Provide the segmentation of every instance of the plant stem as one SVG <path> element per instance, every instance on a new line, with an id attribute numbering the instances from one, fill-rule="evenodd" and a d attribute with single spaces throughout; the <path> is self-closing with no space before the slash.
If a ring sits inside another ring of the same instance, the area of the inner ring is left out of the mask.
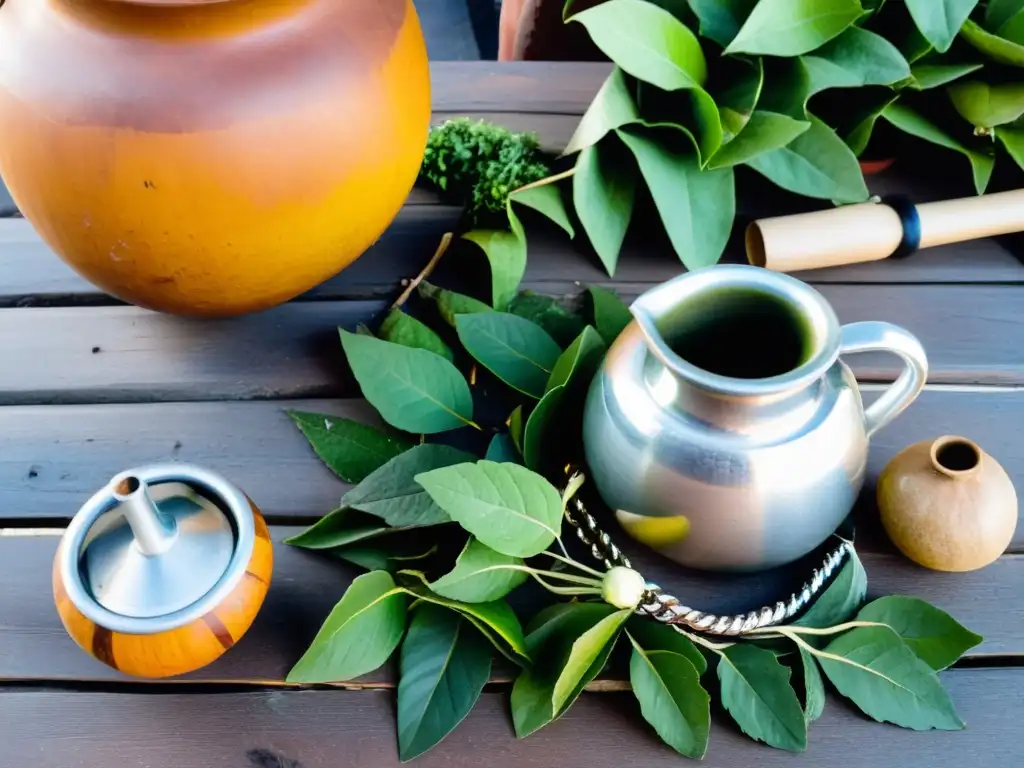
<path id="1" fill-rule="evenodd" d="M 573 176 L 575 172 L 575 166 L 567 170 L 525 185 L 514 190 L 510 194 L 511 197 L 520 192 L 553 183 L 569 177 Z"/>
<path id="2" fill-rule="evenodd" d="M 391 307 L 392 310 L 402 307 L 420 283 L 432 274 L 440 260 L 449 248 L 455 233 L 450 232 L 446 232 L 442 237 L 437 249 L 432 257 L 420 273 L 413 279 L 408 284 L 405 289 Z"/>
<path id="3" fill-rule="evenodd" d="M 793 626 L 777 627 L 764 627 L 751 630 L 744 634 L 751 635 L 776 635 L 790 633 L 817 636 L 827 636 L 840 633 L 858 627 L 889 627 L 889 625 L 880 622 L 862 621 L 851 621 L 845 623 L 826 628 L 820 628 Z M 787 633 L 779 632 L 783 629 L 787 629 Z"/>
<path id="4" fill-rule="evenodd" d="M 730 647 L 736 643 L 716 643 L 706 639 L 694 633 L 689 632 L 676 625 L 669 625 L 676 631 L 694 643 L 702 646 L 719 654 L 723 650 Z"/>
<path id="5" fill-rule="evenodd" d="M 599 579 L 603 579 L 605 574 L 576 561 L 570 557 L 560 555 L 550 551 L 545 551 L 540 554 L 546 555 L 556 560 L 564 563 Z"/>

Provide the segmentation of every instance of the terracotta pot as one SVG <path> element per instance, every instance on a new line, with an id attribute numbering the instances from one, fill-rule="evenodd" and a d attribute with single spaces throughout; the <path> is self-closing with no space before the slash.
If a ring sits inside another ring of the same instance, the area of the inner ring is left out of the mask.
<path id="1" fill-rule="evenodd" d="M 877 496 L 883 526 L 894 544 L 910 559 L 929 568 L 945 571 L 966 571 L 978 569 L 996 560 L 1007 548 L 1013 537 L 1018 517 L 1018 502 L 1012 482 L 1000 464 L 971 441 L 956 436 L 944 436 L 936 440 L 917 443 L 903 450 L 885 468 L 878 479 Z"/>
<path id="2" fill-rule="evenodd" d="M 229 315 L 265 309 L 304 292 L 348 265 L 377 239 L 398 212 L 418 174 L 430 119 L 430 91 L 426 47 L 411 0 L 9 0 L 0 9 L 0 170 L 20 208 L 50 246 L 88 280 L 121 299 L 152 309 L 188 315 Z"/>
<path id="3" fill-rule="evenodd" d="M 867 176 L 880 174 L 892 166 L 896 158 L 884 158 L 875 160 L 860 160 L 859 164 L 862 171 L 863 175 Z"/>

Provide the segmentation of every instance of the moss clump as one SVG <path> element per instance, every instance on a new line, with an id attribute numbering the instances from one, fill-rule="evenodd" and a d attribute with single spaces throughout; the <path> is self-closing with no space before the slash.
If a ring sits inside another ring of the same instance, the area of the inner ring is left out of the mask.
<path id="1" fill-rule="evenodd" d="M 465 207 L 467 215 L 474 224 L 504 211 L 509 194 L 517 188 L 546 177 L 551 173 L 535 135 L 526 133 L 514 133 L 501 126 L 481 120 L 476 122 L 468 118 L 456 118 L 431 129 L 421 169 L 421 178 L 433 185 L 449 200 Z"/>

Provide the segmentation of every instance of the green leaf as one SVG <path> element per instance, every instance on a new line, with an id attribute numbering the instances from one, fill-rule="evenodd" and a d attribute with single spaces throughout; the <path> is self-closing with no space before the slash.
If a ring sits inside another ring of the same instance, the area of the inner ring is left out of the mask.
<path id="1" fill-rule="evenodd" d="M 611 0 L 572 16 L 569 20 L 583 24 L 595 45 L 626 73 L 665 90 L 685 89 L 701 85 L 707 77 L 706 61 L 696 36 L 669 12 L 643 0 Z"/>
<path id="2" fill-rule="evenodd" d="M 471 297 L 459 293 L 439 288 L 425 281 L 420 283 L 417 290 L 422 297 L 435 303 L 442 318 L 451 326 L 455 327 L 455 317 L 460 314 L 468 314 L 482 312 L 490 312 L 494 309 L 487 304 Z"/>
<path id="3" fill-rule="evenodd" d="M 287 683 L 322 683 L 350 680 L 373 671 L 385 663 L 400 641 L 405 630 L 407 605 L 403 590 L 396 587 L 389 573 L 374 571 L 356 578 L 327 618 L 309 648 L 288 674 Z"/>
<path id="4" fill-rule="evenodd" d="M 410 441 L 349 419 L 325 414 L 289 410 L 285 411 L 308 440 L 312 448 L 325 465 L 347 483 L 358 483 L 374 470 L 413 445 Z"/>
<path id="5" fill-rule="evenodd" d="M 690 8 L 699 19 L 699 31 L 701 36 L 712 40 L 724 48 L 733 40 L 758 0 L 689 0 Z"/>
<path id="6" fill-rule="evenodd" d="M 687 269 L 693 270 L 718 263 L 730 235 L 735 213 L 734 177 L 731 169 L 702 170 L 693 153 L 678 140 L 673 141 L 669 132 L 661 131 L 658 138 L 651 132 L 641 132 L 629 128 L 618 131 L 619 135 L 634 154 L 674 249 Z"/>
<path id="7" fill-rule="evenodd" d="M 378 336 L 387 341 L 408 347 L 423 349 L 439 355 L 451 361 L 454 359 L 452 352 L 436 333 L 424 323 L 396 308 L 391 310 L 380 327 Z"/>
<path id="8" fill-rule="evenodd" d="M 520 463 L 521 459 L 520 455 L 509 433 L 499 433 L 494 436 L 489 444 L 485 457 L 487 460 L 502 463 L 509 462 Z"/>
<path id="9" fill-rule="evenodd" d="M 560 189 L 555 182 L 542 183 L 538 182 L 512 192 L 509 197 L 510 207 L 512 202 L 526 206 L 540 213 L 563 229 L 571 238 L 576 236 L 568 215 Z"/>
<path id="10" fill-rule="evenodd" d="M 808 725 L 820 717 L 823 711 L 825 703 L 825 689 L 819 668 L 812 654 L 802 647 L 798 647 L 802 665 L 804 689 L 804 719 Z"/>
<path id="11" fill-rule="evenodd" d="M 664 91 L 642 82 L 638 87 L 642 118 L 639 124 L 646 128 L 674 132 L 686 137 L 697 150 L 698 157 L 703 164 L 721 146 L 724 135 L 718 106 L 709 93 L 700 87 L 679 91 Z"/>
<path id="12" fill-rule="evenodd" d="M 710 724 L 710 697 L 701 685 L 698 672 L 686 657 L 663 651 L 645 652 L 634 638 L 630 638 L 633 645 L 630 667 L 630 680 L 633 691 L 640 704 L 643 717 L 652 725 L 662 740 L 684 756 L 699 759 L 703 757 L 707 748 Z"/>
<path id="13" fill-rule="evenodd" d="M 994 157 L 969 149 L 902 103 L 897 102 L 887 106 L 880 115 L 900 130 L 940 146 L 957 151 L 965 155 L 971 163 L 976 191 L 979 195 L 984 193 L 992 173 L 994 165 Z"/>
<path id="14" fill-rule="evenodd" d="M 397 691 L 397 721 L 400 757 L 402 761 L 408 761 L 432 748 L 454 729 L 471 711 L 489 678 L 491 663 L 490 646 L 469 621 L 459 614 L 428 603 L 414 611 L 407 637 L 402 646 L 400 680 Z"/>
<path id="15" fill-rule="evenodd" d="M 375 337 L 375 334 L 363 323 L 358 323 L 356 327 L 356 333 L 360 335 Z"/>
<path id="16" fill-rule="evenodd" d="M 990 128 L 1015 121 L 1024 114 L 1024 83 L 989 84 L 981 81 L 973 80 L 954 84 L 946 90 L 959 114 L 977 128 Z"/>
<path id="17" fill-rule="evenodd" d="M 584 328 L 585 322 L 578 314 L 568 311 L 555 297 L 538 294 L 529 290 L 519 293 L 509 305 L 507 311 L 531 321 L 543 328 L 560 347 L 568 346 Z"/>
<path id="18" fill-rule="evenodd" d="M 964 725 L 935 672 L 925 663 L 890 629 L 883 627 L 862 627 L 847 632 L 835 639 L 821 652 L 815 654 L 825 674 L 838 691 L 869 716 L 881 722 L 890 722 L 905 728 L 920 730 L 932 729 L 955 730 L 962 729 Z"/>
<path id="19" fill-rule="evenodd" d="M 1024 170 L 1024 128 L 1015 128 L 1001 127 L 995 131 L 997 138 L 1021 169 Z"/>
<path id="20" fill-rule="evenodd" d="M 429 585 L 432 591 L 444 597 L 469 603 L 490 602 L 502 598 L 524 582 L 529 576 L 523 569 L 524 563 L 520 558 L 504 555 L 471 538 L 457 559 L 453 569 Z"/>
<path id="21" fill-rule="evenodd" d="M 304 531 L 284 540 L 287 544 L 311 550 L 324 550 L 344 546 L 375 537 L 389 530 L 389 526 L 374 516 L 346 507 L 342 507 L 329 513 Z"/>
<path id="22" fill-rule="evenodd" d="M 912 82 L 908 86 L 916 90 L 926 90 L 950 83 L 969 73 L 982 69 L 983 65 L 979 63 L 951 64 L 925 64 L 914 65 L 911 69 Z"/>
<path id="23" fill-rule="evenodd" d="M 627 326 L 632 322 L 633 318 L 628 306 L 617 296 L 609 290 L 598 286 L 589 286 L 587 290 L 591 298 L 592 306 L 593 326 L 604 342 L 606 346 L 610 346 Z"/>
<path id="24" fill-rule="evenodd" d="M 910 77 L 910 67 L 900 51 L 891 43 L 879 35 L 856 26 L 851 26 L 840 35 L 813 52 L 805 56 L 803 60 L 811 79 L 810 91 L 812 95 L 828 88 L 845 87 L 858 87 L 870 85 L 887 85 Z"/>
<path id="25" fill-rule="evenodd" d="M 719 119 L 726 140 L 731 139 L 742 130 L 752 116 L 762 91 L 764 80 L 764 67 L 762 58 L 750 60 L 735 58 L 722 58 L 716 70 L 720 85 L 712 90 L 711 94 L 719 109 Z"/>
<path id="26" fill-rule="evenodd" d="M 623 609 L 604 618 L 574 641 L 568 658 L 554 686 L 552 700 L 555 711 L 562 711 L 572 703 L 586 685 L 588 675 L 594 664 L 602 657 L 607 658 L 605 651 L 613 646 L 623 625 L 633 613 L 632 609 Z"/>
<path id="27" fill-rule="evenodd" d="M 505 308 L 515 295 L 526 269 L 527 250 L 523 228 L 516 215 L 509 209 L 508 213 L 511 231 L 497 230 L 473 230 L 463 235 L 463 239 L 476 243 L 484 252 L 490 264 L 492 283 L 492 297 L 493 307 L 499 309 Z"/>
<path id="28" fill-rule="evenodd" d="M 509 435 L 517 449 L 522 453 L 523 447 L 524 424 L 523 421 L 523 406 L 519 405 L 513 410 L 508 419 Z"/>
<path id="29" fill-rule="evenodd" d="M 590 242 L 609 275 L 614 276 L 619 255 L 633 212 L 637 178 L 636 164 L 624 152 L 618 140 L 607 140 L 598 145 L 585 148 L 580 154 L 576 164 L 573 179 L 573 195 L 576 213 Z"/>
<path id="30" fill-rule="evenodd" d="M 808 120 L 807 103 L 810 97 L 811 79 L 803 58 L 764 59 L 763 65 L 765 71 L 764 78 L 765 82 L 757 106 L 759 110 L 772 112 L 786 115 L 796 120 Z"/>
<path id="31" fill-rule="evenodd" d="M 787 146 L 798 136 L 809 128 L 811 123 L 807 121 L 794 119 L 786 115 L 759 110 L 754 112 L 750 119 L 740 133 L 721 147 L 711 158 L 708 164 L 709 169 L 722 168 L 744 163 L 761 154 Z"/>
<path id="32" fill-rule="evenodd" d="M 999 29 L 1024 13 L 1024 4 L 1019 0 L 988 0 L 985 8 L 984 23 L 985 28 L 993 33 L 1001 34 Z"/>
<path id="33" fill-rule="evenodd" d="M 1015 67 L 1024 67 L 1024 45 L 1000 37 L 987 32 L 969 18 L 960 30 L 961 37 L 977 50 L 985 54 L 992 60 Z"/>
<path id="34" fill-rule="evenodd" d="M 583 389 L 593 376 L 600 364 L 606 348 L 599 334 L 588 325 L 583 332 L 561 356 L 555 365 L 544 396 L 531 412 L 526 424 L 522 439 L 522 451 L 527 466 L 538 471 L 545 465 L 544 460 L 553 442 L 550 430 L 553 426 L 556 415 L 560 417 L 558 424 L 564 429 L 566 415 L 561 408 L 566 395 Z"/>
<path id="35" fill-rule="evenodd" d="M 805 196 L 847 202 L 861 202 L 867 199 L 868 193 L 857 158 L 845 143 L 824 122 L 810 114 L 811 126 L 785 147 L 755 157 L 746 164 L 782 188 Z"/>
<path id="36" fill-rule="evenodd" d="M 762 741 L 776 748 L 799 752 L 806 748 L 807 727 L 800 703 L 790 683 L 791 670 L 781 664 L 773 653 L 751 645 L 737 644 L 722 650 L 718 670 L 722 703 L 744 733 L 756 740 Z"/>
<path id="37" fill-rule="evenodd" d="M 918 598 L 906 596 L 888 596 L 875 600 L 864 607 L 857 615 L 857 620 L 884 623 L 892 628 L 915 654 L 933 669 L 942 671 L 955 662 L 967 651 L 982 642 L 983 637 L 968 630 L 945 612 Z"/>
<path id="38" fill-rule="evenodd" d="M 466 350 L 482 365 L 511 387 L 532 397 L 541 398 L 548 377 L 561 352 L 560 348 L 544 330 L 529 320 L 506 312 L 493 312 L 456 316 L 456 327 L 459 338 Z"/>
<path id="39" fill-rule="evenodd" d="M 536 660 L 533 667 L 523 671 L 515 681 L 511 697 L 512 714 L 517 736 L 523 738 L 547 724 L 563 713 L 582 690 L 602 670 L 613 647 L 613 643 L 606 643 L 579 679 L 566 704 L 560 709 L 555 708 L 555 688 L 579 639 L 602 622 L 614 615 L 614 608 L 606 603 L 585 603 L 573 602 L 555 604 L 536 615 L 527 628 L 526 642 L 530 657 Z M 576 653 L 579 660 L 582 649 Z"/>
<path id="40" fill-rule="evenodd" d="M 558 491 L 543 477 L 521 466 L 509 463 L 499 464 L 484 460 L 476 463 L 465 463 L 420 474 L 416 478 L 437 504 L 454 520 L 483 543 L 502 554 L 517 557 L 529 557 L 538 554 L 553 543 L 561 527 L 562 505 Z"/>
<path id="41" fill-rule="evenodd" d="M 813 602 L 808 610 L 798 619 L 792 623 L 797 626 L 817 628 L 825 628 L 837 625 L 850 620 L 863 604 L 867 588 L 867 575 L 860 560 L 855 551 L 850 551 L 848 558 L 830 584 Z"/>
<path id="42" fill-rule="evenodd" d="M 918 30 L 916 27 L 911 27 L 910 31 L 898 46 L 901 51 L 908 62 L 912 64 L 920 60 L 929 54 L 933 53 L 933 49 L 931 45 Z"/>
<path id="43" fill-rule="evenodd" d="M 420 349 L 415 349 L 342 330 L 340 334 L 347 360 L 361 388 L 363 395 L 388 423 L 397 428 L 408 432 L 429 434 L 455 429 L 472 423 L 473 403 L 468 384 L 452 363 L 437 354 Z"/>
<path id="44" fill-rule="evenodd" d="M 610 131 L 641 119 L 623 69 L 616 66 L 606 79 L 578 125 L 562 155 L 569 155 L 595 145 Z"/>
<path id="45" fill-rule="evenodd" d="M 523 432 L 522 443 L 522 452 L 525 465 L 536 472 L 544 469 L 549 430 L 555 426 L 560 407 L 565 396 L 565 387 L 557 387 L 546 393 L 533 409 L 528 418 Z"/>
<path id="46" fill-rule="evenodd" d="M 408 568 L 411 563 L 432 556 L 437 550 L 437 546 L 428 542 L 414 546 L 409 543 L 397 544 L 392 541 L 392 536 L 370 543 L 380 546 L 373 546 L 357 544 L 338 547 L 329 550 L 327 554 L 368 570 L 385 570 L 393 573 L 403 568 Z"/>
<path id="47" fill-rule="evenodd" d="M 946 52 L 959 31 L 979 0 L 905 0 L 906 5 L 918 29 L 937 51 Z"/>
<path id="48" fill-rule="evenodd" d="M 423 583 L 403 587 L 406 593 L 418 599 L 456 611 L 465 616 L 492 644 L 501 653 L 514 663 L 521 666 L 529 662 L 529 655 L 522 628 L 516 615 L 504 600 L 482 603 L 464 603 L 446 598 L 432 592 L 425 586 L 425 577 L 419 573 L 415 573 L 415 577 Z M 414 573 L 405 571 L 406 576 Z"/>
<path id="49" fill-rule="evenodd" d="M 342 504 L 375 516 L 393 527 L 411 527 L 436 525 L 449 522 L 448 516 L 433 501 L 416 481 L 415 477 L 421 473 L 474 460 L 472 455 L 448 446 L 437 444 L 421 444 L 396 457 L 371 474 L 361 483 L 343 496 Z"/>
<path id="50" fill-rule="evenodd" d="M 862 11 L 859 0 L 760 0 L 748 17 L 736 36 L 725 49 L 726 54 L 744 53 L 779 56 L 796 56 L 812 51 L 838 35 L 851 25 L 860 15 Z"/>
<path id="51" fill-rule="evenodd" d="M 647 652 L 665 652 L 685 657 L 695 669 L 699 675 L 703 675 L 707 667 L 707 662 L 704 656 L 689 639 L 669 626 L 652 621 L 646 617 L 637 616 L 630 620 L 627 629 L 634 643 Z"/>
<path id="52" fill-rule="evenodd" d="M 559 357 L 556 361 L 549 379 L 546 385 L 546 391 L 549 392 L 558 387 L 566 387 L 580 376 L 589 379 L 596 372 L 606 348 L 604 343 L 598 332 L 592 326 L 586 326 L 582 332 L 572 344 Z"/>
<path id="53" fill-rule="evenodd" d="M 900 98 L 899 93 L 886 91 L 879 98 L 869 101 L 860 111 L 851 113 L 853 120 L 853 127 L 843 139 L 858 158 L 866 149 L 870 140 L 875 125 L 883 110 Z"/>

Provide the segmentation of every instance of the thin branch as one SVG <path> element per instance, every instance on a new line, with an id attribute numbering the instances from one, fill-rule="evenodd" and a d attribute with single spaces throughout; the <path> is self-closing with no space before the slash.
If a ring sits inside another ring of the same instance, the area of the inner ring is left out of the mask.
<path id="1" fill-rule="evenodd" d="M 736 644 L 734 643 L 715 643 L 704 638 L 696 634 L 688 632 L 677 625 L 669 625 L 676 631 L 694 643 L 705 647 L 717 653 Z"/>
<path id="2" fill-rule="evenodd" d="M 884 627 L 892 629 L 889 625 L 880 622 L 864 621 L 851 621 L 845 623 L 826 628 L 803 627 L 799 626 L 765 627 L 749 630 L 745 635 L 777 635 L 782 636 L 791 633 L 818 636 L 827 636 L 840 633 L 858 627 Z M 788 630 L 787 634 L 779 631 L 783 629 Z"/>
<path id="3" fill-rule="evenodd" d="M 392 310 L 402 307 L 416 289 L 420 283 L 431 275 L 439 262 L 450 246 L 453 239 L 454 233 L 450 232 L 446 232 L 442 237 L 438 247 L 431 259 L 423 269 L 408 285 L 392 306 Z"/>
<path id="4" fill-rule="evenodd" d="M 563 179 L 571 177 L 575 174 L 575 166 L 567 170 L 525 185 L 514 190 L 510 194 L 511 197 L 520 192 L 554 183 Z"/>
<path id="5" fill-rule="evenodd" d="M 605 574 L 576 561 L 570 557 L 566 557 L 550 551 L 545 550 L 542 554 L 576 568 L 583 572 L 593 576 L 599 579 L 604 579 Z"/>

